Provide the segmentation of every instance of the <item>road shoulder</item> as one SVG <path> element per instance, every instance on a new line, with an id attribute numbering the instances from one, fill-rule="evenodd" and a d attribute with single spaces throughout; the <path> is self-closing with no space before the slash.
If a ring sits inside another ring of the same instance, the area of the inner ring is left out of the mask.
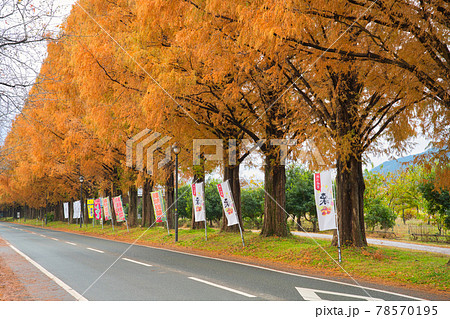
<path id="1" fill-rule="evenodd" d="M 0 300 L 7 301 L 72 301 L 75 299 L 44 274 L 35 267 L 16 252 L 0 237 Z"/>

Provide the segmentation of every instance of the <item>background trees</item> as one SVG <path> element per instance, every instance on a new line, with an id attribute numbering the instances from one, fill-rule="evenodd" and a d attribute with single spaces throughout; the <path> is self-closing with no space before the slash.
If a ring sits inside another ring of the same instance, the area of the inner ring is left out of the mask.
<path id="1" fill-rule="evenodd" d="M 16 1 L 0 0 L 0 67 L 1 71 L 0 84 L 0 144 L 3 142 L 14 116 L 20 112 L 29 92 L 37 77 L 45 52 L 46 41 L 57 36 L 57 29 L 55 24 L 56 16 L 64 10 L 56 5 L 53 0 L 40 1 L 38 6 L 31 0 Z"/>
<path id="2" fill-rule="evenodd" d="M 426 200 L 426 208 L 430 216 L 434 221 L 437 225 L 440 233 L 443 227 L 450 229 L 450 194 L 448 190 L 437 186 L 434 180 L 435 178 L 435 173 L 433 172 L 426 175 L 424 180 L 419 187 L 420 191 L 421 191 L 423 196 Z"/>
<path id="3" fill-rule="evenodd" d="M 286 212 L 292 216 L 298 217 L 297 218 L 298 229 L 301 230 L 301 219 L 302 217 L 312 222 L 314 231 L 316 230 L 317 224 L 317 214 L 314 196 L 314 191 L 313 172 L 312 172 L 301 166 L 297 165 L 292 165 L 287 168 L 286 187 Z"/>

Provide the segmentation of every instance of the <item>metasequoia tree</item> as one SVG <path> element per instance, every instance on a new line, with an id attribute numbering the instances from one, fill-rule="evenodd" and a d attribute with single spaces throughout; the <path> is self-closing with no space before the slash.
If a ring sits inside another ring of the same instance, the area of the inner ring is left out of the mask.
<path id="1" fill-rule="evenodd" d="M 450 6 L 449 1 L 441 0 L 410 1 L 406 0 L 388 0 L 370 1 L 346 0 L 336 2 L 336 7 L 331 6 L 325 7 L 330 1 L 313 1 L 304 12 L 309 15 L 322 17 L 340 24 L 344 27 L 353 25 L 366 35 L 369 46 L 357 46 L 346 48 L 339 47 L 329 48 L 322 46 L 309 39 L 303 43 L 307 47 L 324 52 L 328 55 L 352 57 L 357 60 L 368 60 L 376 62 L 377 67 L 400 69 L 412 74 L 420 84 L 418 88 L 426 98 L 433 101 L 417 111 L 426 119 L 422 124 L 422 131 L 429 138 L 433 140 L 433 144 L 440 151 L 434 153 L 441 175 L 448 176 L 450 119 L 450 38 L 449 22 Z M 450 187 L 449 178 L 442 178 L 438 181 L 441 186 Z M 347 6 L 350 10 L 343 11 L 338 8 Z"/>
<path id="2" fill-rule="evenodd" d="M 229 180 L 232 190 L 240 219 L 241 220 L 239 171 L 240 163 L 243 159 L 238 152 L 234 156 L 234 161 L 230 165 L 229 140 L 240 140 L 243 135 L 241 131 L 224 118 L 228 116 L 240 117 L 236 102 L 228 97 L 227 87 L 232 80 L 230 75 L 219 82 L 219 74 L 213 75 L 209 73 L 208 66 L 202 67 L 203 62 L 197 51 L 192 53 L 189 47 L 192 42 L 188 43 L 184 39 L 180 39 L 180 25 L 184 26 L 182 33 L 192 31 L 191 27 L 182 17 L 174 16 L 171 20 L 165 19 L 173 14 L 173 9 L 180 5 L 171 2 L 163 3 L 152 1 L 145 1 L 139 5 L 139 11 L 136 38 L 142 48 L 150 47 L 146 62 L 157 83 L 150 83 L 147 94 L 143 100 L 142 105 L 152 119 L 158 123 L 160 128 L 168 130 L 179 139 L 180 137 L 185 141 L 182 154 L 188 154 L 192 157 L 186 158 L 192 165 L 193 140 L 206 139 L 219 139 L 223 141 L 215 146 L 224 149 L 223 174 L 225 180 Z M 224 216 L 221 230 L 230 231 L 238 231 L 237 227 L 228 227 Z M 202 147 L 198 156 L 207 151 Z M 218 81 L 212 81 L 209 76 L 214 76 Z M 166 91 L 160 88 L 171 88 Z M 201 179 L 196 172 L 194 175 Z"/>
<path id="3" fill-rule="evenodd" d="M 48 179 L 53 176 L 64 185 L 50 187 L 42 181 L 40 183 L 63 194 L 73 193 L 78 194 L 79 185 L 78 178 L 82 174 L 85 178 L 85 189 L 92 197 L 98 188 L 106 189 L 109 183 L 121 184 L 119 170 L 124 153 L 127 129 L 133 119 L 131 109 L 107 107 L 115 102 L 123 102 L 115 96 L 107 98 L 108 93 L 116 91 L 114 85 L 127 89 L 115 81 L 111 80 L 111 76 L 86 47 L 82 49 L 84 43 L 74 37 L 75 30 L 81 26 L 69 18 L 63 28 L 63 34 L 72 35 L 56 43 L 51 43 L 48 48 L 48 57 L 41 70 L 40 76 L 27 103 L 27 107 L 22 113 L 20 121 L 9 135 L 20 135 L 23 140 L 15 143 L 23 144 L 21 154 L 29 159 L 17 159 L 17 166 L 13 173 L 35 183 L 39 174 Z M 43 194 L 25 187 L 21 189 L 23 194 L 32 193 L 38 195 Z M 123 106 L 132 104 L 130 97 L 125 96 Z M 26 174 L 20 174 L 20 165 L 25 170 L 35 170 Z M 40 78 L 53 79 L 53 81 L 40 81 Z M 123 91 L 119 91 L 118 96 L 124 96 Z M 18 127 L 29 128 L 19 131 Z M 39 93 L 41 98 L 37 98 L 35 93 Z M 37 154 L 33 158 L 28 155 Z M 130 186 L 122 185 L 124 189 Z M 90 79 L 85 75 L 91 74 Z M 94 81 L 98 86 L 92 85 Z"/>
<path id="4" fill-rule="evenodd" d="M 153 103 L 167 105 L 166 112 L 173 109 L 188 120 L 190 116 L 224 142 L 226 164 L 230 156 L 229 141 L 248 137 L 255 143 L 264 140 L 260 147 L 265 157 L 266 180 L 265 187 L 270 196 L 266 196 L 266 216 L 262 234 L 287 236 L 286 215 L 283 209 L 285 201 L 284 190 L 285 174 L 284 167 L 281 163 L 279 140 L 295 136 L 295 132 L 288 129 L 292 121 L 288 120 L 291 110 L 291 94 L 282 96 L 287 83 L 286 79 L 276 79 L 278 71 L 273 60 L 262 56 L 262 52 L 239 42 L 241 24 L 238 18 L 240 6 L 232 7 L 228 1 L 220 5 L 216 3 L 219 8 L 212 8 L 214 1 L 197 4 L 193 2 L 162 1 L 147 1 L 147 13 L 152 19 L 143 19 L 149 26 L 143 29 L 148 33 L 153 34 L 164 40 L 158 62 L 158 66 L 154 68 L 160 85 L 171 88 L 169 97 L 156 86 L 145 100 L 152 100 Z M 224 179 L 230 179 L 234 194 L 239 196 L 238 189 L 232 185 L 238 184 L 239 161 L 248 154 L 242 150 L 238 159 L 233 161 L 234 165 L 225 165 Z M 161 97 L 162 101 L 155 101 L 155 97 Z M 166 30 L 162 26 L 171 26 Z M 221 9 L 227 13 L 221 14 Z"/>
<path id="5" fill-rule="evenodd" d="M 422 84 L 412 75 L 400 68 L 386 67 L 377 67 L 375 62 L 330 54 L 304 44 L 310 41 L 321 47 L 337 47 L 343 50 L 357 46 L 366 48 L 371 46 L 371 40 L 360 26 L 345 27 L 340 24 L 321 17 L 311 18 L 306 11 L 308 7 L 302 1 L 293 1 L 287 4 L 274 1 L 259 1 L 247 2 L 245 6 L 233 0 L 221 3 L 207 1 L 202 5 L 191 2 L 189 4 L 211 20 L 214 32 L 221 34 L 214 42 L 212 37 L 199 41 L 196 47 L 209 48 L 202 53 L 209 52 L 208 59 L 204 58 L 203 65 L 210 59 L 215 69 L 223 70 L 223 64 L 227 65 L 227 60 L 222 61 L 220 54 L 213 54 L 212 46 L 227 43 L 227 53 L 236 49 L 242 58 L 231 60 L 233 64 L 246 63 L 241 82 L 233 82 L 236 91 L 249 101 L 261 99 L 262 103 L 247 103 L 258 107 L 247 113 L 245 117 L 255 116 L 256 122 L 251 129 L 236 120 L 232 122 L 251 137 L 295 137 L 301 132 L 313 132 L 315 136 L 325 136 L 327 140 L 317 140 L 318 145 L 334 150 L 337 170 L 337 201 L 342 240 L 344 244 L 362 246 L 366 245 L 364 227 L 363 204 L 364 182 L 362 172 L 363 155 L 368 151 L 376 151 L 379 137 L 383 136 L 392 142 L 392 146 L 400 150 L 406 147 L 407 138 L 414 134 L 414 105 L 419 102 L 426 103 L 418 87 Z M 353 12 L 353 8 L 327 3 L 329 9 Z M 282 196 L 270 198 L 283 209 L 284 202 Z M 266 180 L 266 191 L 270 192 L 270 180 Z M 273 213 L 264 216 L 268 223 Z M 277 176 L 273 173 L 266 172 L 266 176 Z M 198 27 L 204 35 L 207 31 Z M 275 161 L 265 154 L 271 162 Z M 271 233 L 263 229 L 263 233 Z"/>

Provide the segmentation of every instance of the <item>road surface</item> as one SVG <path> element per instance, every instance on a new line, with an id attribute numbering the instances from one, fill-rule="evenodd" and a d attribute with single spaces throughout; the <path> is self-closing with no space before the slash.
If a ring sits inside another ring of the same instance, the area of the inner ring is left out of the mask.
<path id="1" fill-rule="evenodd" d="M 0 222 L 0 237 L 7 241 L 12 249 L 48 275 L 69 294 L 73 300 L 118 300 L 179 301 L 192 300 L 207 301 L 308 300 L 358 301 L 363 300 L 385 300 L 412 301 L 420 299 L 387 291 L 361 287 L 356 281 L 353 285 L 328 280 L 293 274 L 245 264 L 166 250 L 130 244 L 27 226 L 10 224 Z"/>

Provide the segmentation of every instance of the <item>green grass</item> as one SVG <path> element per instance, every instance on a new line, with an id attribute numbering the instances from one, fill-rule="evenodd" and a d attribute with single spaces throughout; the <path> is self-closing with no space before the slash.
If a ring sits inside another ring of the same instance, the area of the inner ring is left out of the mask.
<path id="1" fill-rule="evenodd" d="M 450 257 L 443 255 L 390 248 L 370 246 L 364 248 L 346 247 L 342 249 L 342 262 L 339 267 L 337 263 L 337 248 L 330 246 L 330 240 L 314 240 L 307 238 L 293 236 L 286 238 L 271 237 L 265 238 L 257 234 L 249 232 L 244 233 L 246 247 L 242 247 L 240 235 L 235 233 L 224 233 L 214 229 L 208 229 L 208 241 L 204 237 L 204 230 L 179 229 L 179 242 L 175 244 L 173 229 L 168 236 L 167 230 L 159 226 L 148 229 L 138 227 L 130 228 L 129 233 L 124 225 L 117 227 L 113 231 L 110 225 L 105 225 L 103 230 L 98 224 L 93 229 L 92 224 L 81 228 L 77 225 L 60 222 L 50 222 L 46 227 L 67 231 L 78 232 L 93 236 L 100 236 L 112 239 L 143 244 L 162 246 L 190 251 L 195 250 L 222 257 L 226 256 L 245 259 L 255 263 L 271 264 L 275 263 L 279 266 L 294 269 L 314 271 L 326 275 L 362 278 L 368 280 L 395 283 L 422 289 L 429 289 L 433 291 L 448 291 L 450 287 L 450 267 L 446 265 Z M 28 220 L 25 224 L 36 225 L 36 220 Z M 43 224 L 37 223 L 38 227 Z"/>

